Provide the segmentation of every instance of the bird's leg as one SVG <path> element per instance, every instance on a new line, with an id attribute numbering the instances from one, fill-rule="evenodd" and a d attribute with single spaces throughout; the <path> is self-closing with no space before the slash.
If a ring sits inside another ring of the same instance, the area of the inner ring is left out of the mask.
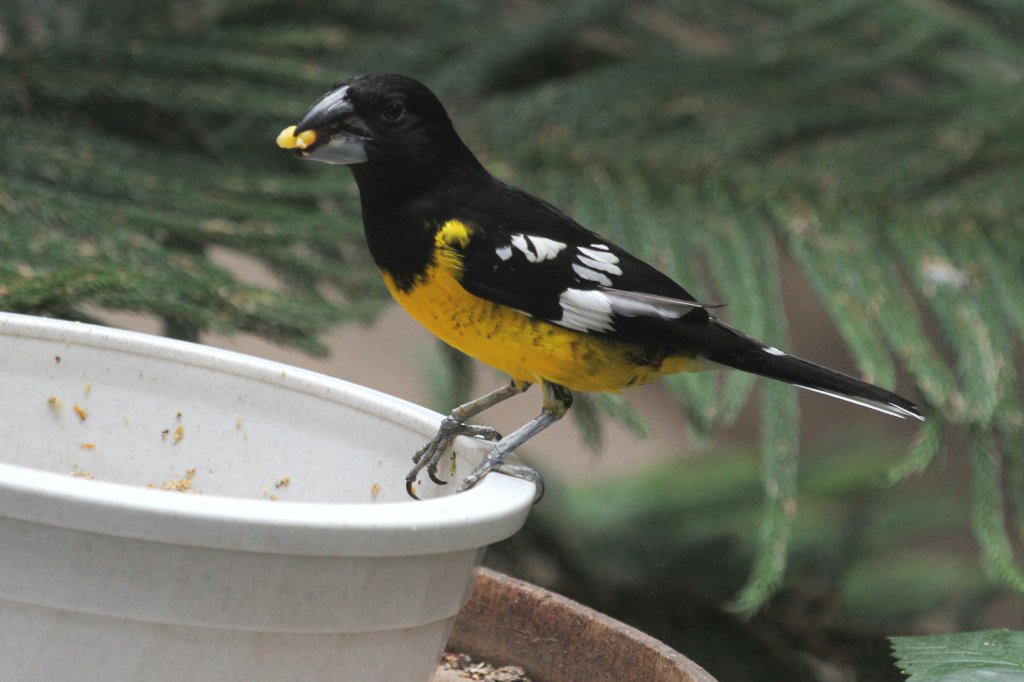
<path id="1" fill-rule="evenodd" d="M 564 387 L 556 384 L 544 382 L 544 404 L 541 414 L 497 443 L 478 466 L 465 478 L 458 491 L 463 491 L 472 487 L 490 472 L 495 470 L 533 482 L 537 487 L 536 501 L 540 500 L 544 492 L 543 480 L 538 472 L 526 466 L 505 464 L 505 459 L 517 448 L 531 438 L 563 417 L 572 404 L 572 393 Z"/>
<path id="2" fill-rule="evenodd" d="M 490 427 L 467 425 L 465 421 L 503 401 L 527 390 L 531 384 L 524 382 L 514 381 L 485 395 L 457 407 L 442 421 L 436 435 L 422 448 L 413 457 L 414 466 L 406 478 L 407 492 L 414 498 L 418 499 L 413 491 L 413 487 L 420 472 L 425 468 L 429 477 L 436 483 L 442 485 L 447 483 L 437 477 L 437 469 L 441 458 L 457 436 L 468 435 L 486 440 L 497 441 L 501 438 L 500 434 Z"/>

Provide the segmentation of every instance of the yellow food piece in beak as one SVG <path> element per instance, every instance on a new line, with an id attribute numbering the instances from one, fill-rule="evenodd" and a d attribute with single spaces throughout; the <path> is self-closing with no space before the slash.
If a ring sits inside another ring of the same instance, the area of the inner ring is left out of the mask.
<path id="1" fill-rule="evenodd" d="M 311 145 L 316 141 L 317 133 L 313 130 L 307 130 L 295 136 L 296 125 L 285 128 L 277 137 L 276 142 L 280 148 L 289 149 L 305 149 Z"/>

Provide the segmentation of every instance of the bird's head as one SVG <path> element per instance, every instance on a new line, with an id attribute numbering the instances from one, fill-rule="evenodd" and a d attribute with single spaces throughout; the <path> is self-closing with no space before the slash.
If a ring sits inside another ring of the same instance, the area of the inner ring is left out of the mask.
<path id="1" fill-rule="evenodd" d="M 278 146 L 295 150 L 300 157 L 335 164 L 373 166 L 378 173 L 390 172 L 404 175 L 414 171 L 429 171 L 465 147 L 454 130 L 450 119 L 436 96 L 422 84 L 408 77 L 392 74 L 376 74 L 354 77 L 338 82 L 314 104 L 295 126 L 285 129 L 278 138 Z"/>

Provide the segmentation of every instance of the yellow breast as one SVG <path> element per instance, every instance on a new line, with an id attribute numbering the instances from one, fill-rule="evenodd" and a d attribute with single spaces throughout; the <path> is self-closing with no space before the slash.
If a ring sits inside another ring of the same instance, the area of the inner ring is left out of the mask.
<path id="1" fill-rule="evenodd" d="M 385 284 L 395 299 L 409 314 L 446 343 L 519 381 L 534 383 L 549 381 L 577 391 L 615 391 L 626 386 L 647 383 L 663 373 L 697 369 L 699 364 L 691 358 L 676 356 L 658 359 L 654 364 L 640 359 L 652 356 L 639 346 L 564 328 L 529 316 L 513 309 L 484 300 L 467 292 L 457 279 L 462 266 L 459 251 L 469 241 L 470 229 L 460 222 L 450 221 L 438 231 L 435 242 L 437 259 L 410 289 L 400 289 L 388 273 L 383 272 Z"/>

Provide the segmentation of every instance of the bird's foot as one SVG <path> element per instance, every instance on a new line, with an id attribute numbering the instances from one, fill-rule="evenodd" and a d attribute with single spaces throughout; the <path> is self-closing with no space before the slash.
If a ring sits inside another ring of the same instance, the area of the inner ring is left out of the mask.
<path id="1" fill-rule="evenodd" d="M 534 484 L 536 488 L 534 504 L 538 503 L 544 497 L 545 489 L 543 479 L 539 472 L 527 466 L 508 464 L 503 461 L 506 455 L 492 456 L 500 448 L 500 443 L 488 455 L 461 483 L 457 492 L 463 492 L 473 487 L 484 477 L 492 471 L 497 472 L 525 480 Z"/>
<path id="2" fill-rule="evenodd" d="M 415 454 L 413 458 L 414 466 L 406 476 L 406 486 L 408 494 L 415 499 L 419 499 L 414 490 L 415 483 L 421 471 L 426 470 L 428 477 L 436 484 L 444 486 L 447 482 L 439 478 L 437 474 L 439 463 L 445 452 L 449 450 L 455 438 L 461 435 L 465 435 L 490 441 L 499 441 L 502 436 L 494 429 L 489 427 L 465 424 L 451 417 L 446 417 L 442 421 L 438 430 L 434 437 Z"/>

